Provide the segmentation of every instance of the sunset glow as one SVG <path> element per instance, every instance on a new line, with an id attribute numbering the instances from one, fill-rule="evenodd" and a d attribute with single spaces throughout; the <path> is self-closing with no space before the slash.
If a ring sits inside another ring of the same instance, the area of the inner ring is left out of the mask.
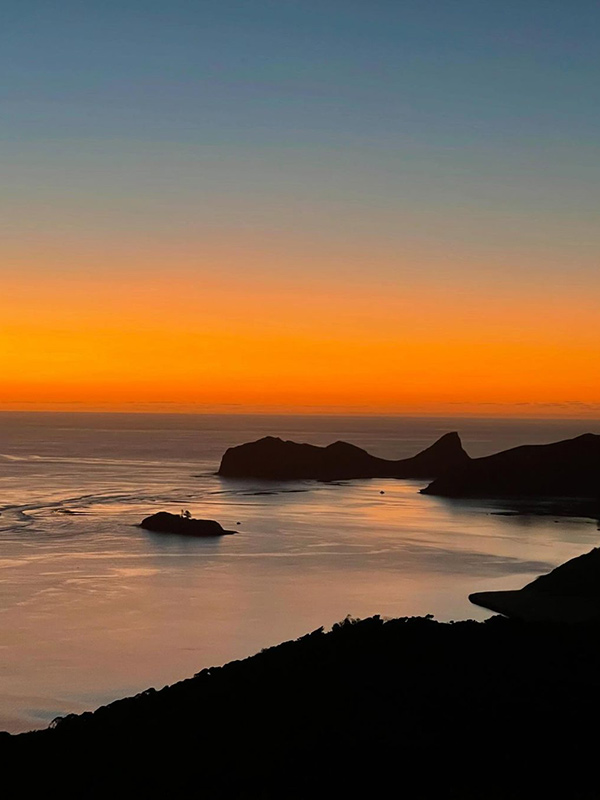
<path id="1" fill-rule="evenodd" d="M 0 146 L 5 172 L 0 198 L 4 211 L 0 328 L 0 409 L 249 411 L 579 416 L 600 415 L 600 346 L 597 202 L 598 68 L 588 63 L 597 46 L 579 17 L 576 40 L 568 35 L 574 16 L 548 20 L 536 2 L 505 16 L 492 4 L 479 14 L 438 5 L 433 19 L 414 4 L 333 4 L 321 10 L 267 3 L 268 14 L 256 16 L 238 4 L 214 6 L 206 17 L 187 3 L 150 4 L 143 15 L 131 4 L 84 16 L 25 15 L 28 27 L 11 29 L 6 55 L 10 69 L 6 134 Z M 535 34 L 544 17 L 554 34 Z"/>
<path id="2" fill-rule="evenodd" d="M 435 287 L 426 275 L 402 287 L 391 280 L 372 283 L 364 278 L 346 279 L 342 286 L 326 265 L 306 264 L 291 252 L 288 257 L 295 278 L 255 272 L 244 277 L 245 265 L 260 262 L 260 256 L 246 253 L 221 268 L 217 252 L 197 271 L 172 265 L 168 276 L 149 266 L 92 273 L 45 275 L 42 269 L 25 278 L 16 271 L 7 280 L 2 302 L 2 337 L 6 345 L 0 357 L 4 387 L 2 408 L 168 409 L 173 410 L 365 411 L 428 413 L 590 414 L 598 409 L 596 305 L 583 289 L 566 288 L 558 295 L 552 287 L 514 290 L 509 281 L 497 281 L 468 291 L 448 280 Z M 239 279 L 226 273 L 238 268 Z"/>

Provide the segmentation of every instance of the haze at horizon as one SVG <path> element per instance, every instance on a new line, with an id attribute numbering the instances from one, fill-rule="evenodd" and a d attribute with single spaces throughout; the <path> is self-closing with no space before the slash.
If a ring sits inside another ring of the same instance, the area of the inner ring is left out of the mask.
<path id="1" fill-rule="evenodd" d="M 172 2 L 80 4 L 10 1 L 2 11 L 3 133 L 0 139 L 4 251 L 0 308 L 1 409 L 39 408 L 312 411 L 566 416 L 600 416 L 598 322 L 600 237 L 595 212 L 599 200 L 600 64 L 597 45 L 600 10 L 595 2 L 411 2 Z"/>

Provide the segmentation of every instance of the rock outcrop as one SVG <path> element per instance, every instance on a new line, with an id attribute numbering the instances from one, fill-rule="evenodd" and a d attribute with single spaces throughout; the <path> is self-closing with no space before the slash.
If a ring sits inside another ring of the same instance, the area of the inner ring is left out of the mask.
<path id="1" fill-rule="evenodd" d="M 383 477 L 387 478 L 430 479 L 460 467 L 471 460 L 463 448 L 458 434 L 454 432 L 444 435 L 431 446 L 411 458 L 396 461 L 379 458 L 354 445 L 340 441 L 324 447 L 287 441 L 269 436 L 256 441 L 229 448 L 223 456 L 218 474 L 225 477 L 283 480 L 303 479 L 330 480 Z"/>
<path id="2" fill-rule="evenodd" d="M 477 605 L 510 617 L 530 621 L 575 622 L 600 621 L 600 548 L 596 548 L 588 553 L 572 559 L 559 566 L 547 574 L 539 577 L 520 590 L 510 591 L 497 591 L 476 593 L 469 596 L 470 601 Z"/>
<path id="3" fill-rule="evenodd" d="M 521 446 L 489 456 L 465 461 L 459 468 L 441 475 L 429 486 L 421 491 L 426 494 L 450 497 L 483 497 L 487 498 L 504 497 L 565 497 L 597 499 L 600 495 L 600 435 L 588 433 L 575 438 L 550 444 Z"/>
<path id="4" fill-rule="evenodd" d="M 149 531 L 199 537 L 210 537 L 234 534 L 234 530 L 225 530 L 217 521 L 211 520 L 205 520 L 173 514 L 166 512 L 159 512 L 146 518 L 140 523 L 140 527 Z"/>

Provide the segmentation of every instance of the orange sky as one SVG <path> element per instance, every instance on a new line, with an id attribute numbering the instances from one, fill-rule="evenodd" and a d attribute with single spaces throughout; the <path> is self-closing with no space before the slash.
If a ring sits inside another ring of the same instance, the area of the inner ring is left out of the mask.
<path id="1" fill-rule="evenodd" d="M 203 251 L 201 267 L 182 258 L 165 268 L 166 252 L 145 253 L 140 263 L 114 263 L 110 271 L 88 261 L 89 269 L 61 269 L 58 263 L 44 270 L 12 260 L 4 280 L 0 309 L 2 409 L 192 410 L 476 414 L 535 416 L 600 416 L 597 305 L 584 288 L 520 284 L 517 292 L 512 278 L 453 284 L 452 279 L 433 281 L 419 253 L 403 255 L 413 268 L 411 281 L 398 280 L 387 269 L 386 254 L 373 253 L 373 281 L 363 272 L 331 271 L 331 263 L 306 263 L 306 254 L 288 253 L 285 273 L 276 270 L 283 253 L 215 248 Z"/>
<path id="2" fill-rule="evenodd" d="M 598 8 L 588 2 L 574 14 L 567 3 L 437 3 L 434 15 L 425 3 L 227 3 L 110 3 L 50 4 L 35 0 L 16 5 L 0 56 L 6 85 L 3 89 L 0 294 L 0 409 L 79 409 L 585 416 L 600 419 L 600 230 L 596 213 L 600 201 Z"/>

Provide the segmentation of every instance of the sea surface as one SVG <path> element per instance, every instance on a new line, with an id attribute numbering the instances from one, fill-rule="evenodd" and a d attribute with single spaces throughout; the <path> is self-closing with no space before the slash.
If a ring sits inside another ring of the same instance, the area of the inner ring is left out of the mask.
<path id="1" fill-rule="evenodd" d="M 55 716 L 92 709 L 117 698 L 188 677 L 206 667 L 221 664 L 350 616 L 398 616 L 432 614 L 439 619 L 485 618 L 486 612 L 469 604 L 467 596 L 472 591 L 520 587 L 540 573 L 600 543 L 596 523 L 582 519 L 497 515 L 499 508 L 480 502 L 449 501 L 419 494 L 420 482 L 383 479 L 320 483 L 304 481 L 283 484 L 221 479 L 214 474 L 225 448 L 269 434 L 323 445 L 342 438 L 365 448 L 377 456 L 399 458 L 412 455 L 449 430 L 458 430 L 469 453 L 475 457 L 520 444 L 548 442 L 600 429 L 599 421 L 406 418 L 37 413 L 0 413 L 0 729 L 16 732 L 46 726 Z M 210 541 L 149 533 L 136 526 L 144 516 L 162 510 L 178 513 L 184 508 L 197 517 L 215 519 L 237 534 Z"/>

